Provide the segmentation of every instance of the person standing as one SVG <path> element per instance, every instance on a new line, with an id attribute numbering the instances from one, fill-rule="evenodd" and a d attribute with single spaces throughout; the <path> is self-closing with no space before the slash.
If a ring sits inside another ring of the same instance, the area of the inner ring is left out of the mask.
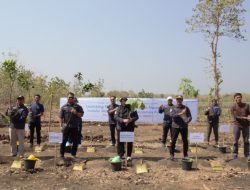
<path id="1" fill-rule="evenodd" d="M 82 132 L 83 123 L 82 122 L 82 117 L 77 117 L 78 121 L 78 144 L 81 144 Z M 83 110 L 83 109 L 81 105 L 79 103 L 77 98 L 75 97 L 74 99 L 74 103 L 78 105 L 78 107 L 79 105 L 81 110 L 82 109 Z M 83 112 L 84 115 L 84 110 Z"/>
<path id="2" fill-rule="evenodd" d="M 232 105 L 231 109 L 231 113 L 233 117 L 233 134 L 234 138 L 233 147 L 233 157 L 234 159 L 238 158 L 238 143 L 241 133 L 242 133 L 244 145 L 244 155 L 247 159 L 249 156 L 249 126 L 250 122 L 249 119 L 250 113 L 250 109 L 249 104 L 245 103 L 242 102 L 242 94 L 240 93 L 235 93 L 234 95 L 234 99 L 235 103 Z"/>
<path id="3" fill-rule="evenodd" d="M 7 114 L 10 118 L 10 125 L 9 132 L 10 138 L 11 152 L 11 156 L 13 156 L 13 157 L 18 155 L 21 158 L 25 157 L 24 156 L 24 149 L 25 129 L 25 122 L 28 114 L 28 110 L 26 106 L 24 104 L 24 96 L 18 96 L 17 99 L 16 106 L 12 107 L 8 109 Z M 17 151 L 17 149 L 17 141 L 19 141 L 19 146 Z"/>
<path id="4" fill-rule="evenodd" d="M 172 117 L 172 140 L 170 150 L 170 160 L 174 160 L 174 154 L 176 142 L 179 134 L 180 133 L 182 137 L 183 145 L 183 152 L 184 158 L 188 158 L 188 124 L 192 119 L 191 113 L 189 108 L 187 106 L 183 105 L 183 97 L 182 95 L 178 95 L 177 97 L 176 95 L 176 104 L 173 109 L 173 110 L 170 114 Z"/>
<path id="5" fill-rule="evenodd" d="M 159 113 L 163 113 L 164 112 L 163 124 L 163 128 L 162 143 L 162 147 L 164 147 L 165 149 L 166 145 L 168 132 L 170 131 L 170 137 L 171 137 L 170 141 L 171 143 L 172 135 L 172 116 L 171 118 L 170 114 L 172 111 L 174 106 L 173 103 L 173 99 L 170 95 L 168 98 L 167 96 L 167 105 L 165 106 L 161 105 L 159 108 Z"/>
<path id="6" fill-rule="evenodd" d="M 79 118 L 83 116 L 83 111 L 82 107 L 75 103 L 74 100 L 74 93 L 70 92 L 67 95 L 67 103 L 61 107 L 59 115 L 59 122 L 62 129 L 63 137 L 63 141 L 61 144 L 60 150 L 60 154 L 61 158 L 64 158 L 65 148 L 67 142 L 69 138 L 72 140 L 73 144 L 71 151 L 71 155 L 75 158 L 76 156 L 78 144 L 78 130 Z"/>
<path id="7" fill-rule="evenodd" d="M 118 108 L 116 112 L 114 117 L 117 122 L 117 142 L 118 140 L 117 152 L 121 159 L 123 157 L 125 153 L 125 144 L 124 142 L 120 142 L 120 132 L 126 131 L 129 132 L 134 132 L 134 128 L 136 127 L 135 123 L 139 118 L 137 111 L 131 111 L 131 106 L 130 104 L 126 104 L 127 99 L 126 97 L 122 97 L 120 100 L 121 104 Z M 126 149 L 127 157 L 127 161 L 130 162 L 132 161 L 132 156 L 131 158 L 133 147 L 133 142 L 128 142 L 127 145 L 127 151 Z"/>
<path id="8" fill-rule="evenodd" d="M 114 146 L 115 146 L 116 142 L 115 136 L 116 124 L 117 123 L 114 117 L 115 113 L 116 109 L 117 111 L 118 105 L 117 103 L 116 105 L 116 98 L 115 96 L 111 96 L 110 99 L 111 104 L 107 106 L 108 110 L 107 109 L 109 120 L 109 124 L 111 139 L 111 145 Z"/>
<path id="9" fill-rule="evenodd" d="M 30 137 L 30 144 L 31 148 L 33 145 L 34 135 L 34 131 L 36 130 L 37 141 L 37 145 L 40 146 L 41 142 L 41 116 L 43 116 L 44 112 L 44 108 L 43 104 L 40 103 L 41 96 L 38 94 L 37 93 L 34 97 L 34 103 L 31 104 L 29 118 Z"/>
<path id="10" fill-rule="evenodd" d="M 213 99 L 212 101 L 212 105 L 206 108 L 204 112 L 204 113 L 207 117 L 208 126 L 207 129 L 207 143 L 209 146 L 211 133 L 213 129 L 213 131 L 215 138 L 215 145 L 218 145 L 219 138 L 219 134 L 218 130 L 219 126 L 219 118 L 221 114 L 221 109 L 219 105 L 218 106 L 218 101 L 217 99 Z"/>

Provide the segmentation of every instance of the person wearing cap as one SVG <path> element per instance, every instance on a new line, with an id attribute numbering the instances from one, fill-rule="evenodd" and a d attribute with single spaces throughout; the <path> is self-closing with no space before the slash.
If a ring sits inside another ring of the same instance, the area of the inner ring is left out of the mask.
<path id="1" fill-rule="evenodd" d="M 219 118 L 221 113 L 221 109 L 218 104 L 218 100 L 217 99 L 213 99 L 212 102 L 211 106 L 210 106 L 205 109 L 204 113 L 207 117 L 208 126 L 207 129 L 207 142 L 208 146 L 210 142 L 210 136 L 212 131 L 212 129 L 215 137 L 215 145 L 218 145 L 219 137 L 218 129 L 219 127 Z"/>
<path id="2" fill-rule="evenodd" d="M 67 103 L 61 107 L 59 115 L 59 122 L 62 130 L 63 136 L 63 140 L 61 144 L 60 151 L 60 157 L 63 158 L 64 158 L 65 148 L 67 142 L 69 138 L 72 140 L 73 144 L 71 151 L 71 155 L 72 155 L 74 159 L 76 156 L 78 144 L 78 132 L 79 118 L 83 116 L 83 111 L 82 107 L 75 103 L 74 100 L 74 93 L 70 92 L 67 95 Z"/>
<path id="3" fill-rule="evenodd" d="M 37 145 L 40 146 L 41 142 L 41 115 L 42 117 L 44 112 L 44 108 L 43 104 L 40 103 L 41 96 L 38 94 L 37 93 L 34 97 L 34 103 L 31 104 L 29 116 L 29 120 L 30 136 L 30 147 L 32 147 L 33 146 L 34 132 L 36 130 L 37 141 Z"/>
<path id="4" fill-rule="evenodd" d="M 244 147 L 244 156 L 247 158 L 249 158 L 249 135 L 250 115 L 250 108 L 249 104 L 245 103 L 242 102 L 242 94 L 240 93 L 235 93 L 234 95 L 234 99 L 235 103 L 232 105 L 231 109 L 231 113 L 233 117 L 233 134 L 234 138 L 233 147 L 233 157 L 234 159 L 238 158 L 238 142 L 241 134 L 242 132 Z"/>
<path id="5" fill-rule="evenodd" d="M 172 116 L 171 118 L 170 114 L 172 111 L 174 106 L 173 103 L 173 99 L 170 95 L 168 98 L 167 96 L 167 105 L 163 106 L 163 105 L 160 106 L 158 111 L 160 112 L 158 113 L 163 113 L 164 111 L 163 126 L 163 130 L 162 141 L 162 145 L 165 149 L 166 146 L 166 143 L 167 139 L 168 131 L 170 131 L 170 137 L 171 137 L 170 141 L 171 143 L 172 135 Z"/>
<path id="6" fill-rule="evenodd" d="M 177 97 L 176 95 L 176 104 L 170 114 L 172 117 L 172 140 L 170 150 L 170 160 L 174 160 L 174 155 L 176 142 L 178 138 L 179 133 L 181 134 L 183 143 L 183 152 L 184 158 L 188 158 L 188 124 L 192 119 L 191 113 L 189 108 L 187 106 L 183 105 L 183 97 L 182 95 L 178 95 Z"/>
<path id="7" fill-rule="evenodd" d="M 17 156 L 17 155 L 21 158 L 23 158 L 25 149 L 24 149 L 25 129 L 25 122 L 28 115 L 28 110 L 26 106 L 24 104 L 24 97 L 22 96 L 18 96 L 17 99 L 16 106 L 14 106 L 12 107 L 7 110 L 7 114 L 10 118 L 10 125 L 9 132 L 10 138 L 11 152 L 11 156 Z M 17 146 L 16 142 L 19 141 L 19 146 L 17 151 Z"/>
<path id="8" fill-rule="evenodd" d="M 121 104 L 118 108 L 116 112 L 114 117 L 117 122 L 117 142 L 118 140 L 117 152 L 121 159 L 123 157 L 125 153 L 125 144 L 124 142 L 120 142 L 120 132 L 122 131 L 134 132 L 134 128 L 136 127 L 135 122 L 136 121 L 140 118 L 139 117 L 136 111 L 131 112 L 131 106 L 130 104 L 126 104 L 127 99 L 128 98 L 124 97 L 120 99 Z M 130 162 L 132 161 L 132 158 L 133 142 L 128 142 L 127 145 L 127 161 Z"/>
<path id="9" fill-rule="evenodd" d="M 107 106 L 108 111 L 107 109 L 109 120 L 109 124 L 111 139 L 111 145 L 114 146 L 115 146 L 116 142 L 115 135 L 116 123 L 117 123 L 114 117 L 115 113 L 116 109 L 117 111 L 118 105 L 117 103 L 116 105 L 116 98 L 115 96 L 111 96 L 110 99 L 111 104 Z"/>

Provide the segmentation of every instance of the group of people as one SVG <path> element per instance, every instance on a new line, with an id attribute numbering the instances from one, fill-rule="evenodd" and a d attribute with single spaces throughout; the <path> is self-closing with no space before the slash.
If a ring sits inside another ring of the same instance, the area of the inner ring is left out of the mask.
<path id="1" fill-rule="evenodd" d="M 11 154 L 13 156 L 18 156 L 22 158 L 24 154 L 25 125 L 27 117 L 30 130 L 30 146 L 33 147 L 34 136 L 34 132 L 36 129 L 37 139 L 37 145 L 40 145 L 41 141 L 41 118 L 44 112 L 44 107 L 40 102 L 41 96 L 38 94 L 34 96 L 34 101 L 28 109 L 24 104 L 24 97 L 18 95 L 16 105 L 8 109 L 6 113 L 10 118 L 10 125 L 9 132 L 10 136 Z M 164 113 L 163 122 L 163 127 L 162 144 L 164 148 L 166 145 L 168 132 L 170 132 L 170 160 L 174 160 L 176 142 L 180 132 L 183 143 L 183 154 L 184 158 L 188 158 L 188 123 L 192 120 L 192 116 L 189 107 L 183 104 L 183 96 L 179 95 L 176 98 L 176 103 L 174 106 L 172 97 L 167 97 L 167 104 L 159 106 L 159 113 Z M 120 132 L 126 131 L 133 132 L 136 127 L 135 123 L 139 118 L 137 111 L 132 110 L 130 104 L 126 104 L 128 99 L 125 97 L 120 98 L 120 105 L 116 104 L 116 97 L 111 95 L 110 99 L 111 103 L 107 108 L 109 119 L 109 125 L 111 137 L 111 145 L 114 146 L 117 144 L 117 154 L 122 158 L 124 158 L 124 154 L 127 153 L 127 161 L 132 161 L 133 142 L 127 142 L 127 149 L 125 152 L 125 143 L 120 141 Z M 72 142 L 71 156 L 76 157 L 78 145 L 81 144 L 82 118 L 84 113 L 83 108 L 79 105 L 74 93 L 70 92 L 67 95 L 67 103 L 60 108 L 59 121 L 63 135 L 63 140 L 60 149 L 60 156 L 64 158 L 66 144 L 68 141 Z M 234 103 L 231 108 L 231 112 L 234 120 L 233 123 L 233 134 L 234 138 L 233 147 L 233 158 L 238 158 L 238 143 L 241 133 L 242 133 L 244 145 L 244 156 L 248 158 L 249 156 L 249 136 L 250 114 L 250 109 L 249 104 L 242 102 L 242 94 L 237 92 L 234 96 Z M 216 99 L 213 99 L 211 105 L 205 109 L 204 113 L 207 117 L 208 124 L 207 131 L 207 142 L 209 145 L 211 132 L 213 130 L 215 138 L 215 144 L 218 145 L 219 139 L 219 135 L 218 131 L 219 127 L 219 118 L 221 114 L 221 109 Z M 17 150 L 17 140 L 20 143 Z M 117 140 L 115 136 L 115 131 L 117 131 Z"/>
<path id="2" fill-rule="evenodd" d="M 162 104 L 159 108 L 159 113 L 164 113 L 163 124 L 162 146 L 166 148 L 167 136 L 170 130 L 170 159 L 174 161 L 174 153 L 176 141 L 180 132 L 182 137 L 183 143 L 183 152 L 184 158 L 188 157 L 187 150 L 188 152 L 188 124 L 192 119 L 192 117 L 189 108 L 186 106 L 182 105 L 183 97 L 178 95 L 176 98 L 176 105 L 173 105 L 173 98 L 168 96 L 167 101 L 167 105 L 163 106 Z M 238 158 L 238 144 L 240 136 L 242 132 L 244 147 L 244 157 L 249 158 L 249 135 L 250 115 L 250 111 L 249 104 L 242 102 L 242 93 L 234 93 L 234 103 L 231 107 L 231 112 L 233 119 L 233 155 L 233 159 Z M 218 146 L 219 140 L 219 118 L 221 114 L 221 109 L 218 103 L 218 99 L 212 99 L 211 105 L 205 109 L 204 113 L 207 117 L 207 123 L 208 121 L 207 130 L 207 144 L 210 145 L 210 140 L 211 132 L 213 131 L 215 139 L 215 145 Z"/>

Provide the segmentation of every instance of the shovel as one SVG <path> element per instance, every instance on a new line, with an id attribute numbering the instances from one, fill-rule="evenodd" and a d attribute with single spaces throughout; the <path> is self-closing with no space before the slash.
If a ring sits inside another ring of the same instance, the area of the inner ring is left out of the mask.
<path id="1" fill-rule="evenodd" d="M 141 160 L 141 163 L 136 165 L 136 174 L 147 173 L 148 173 L 148 168 L 147 164 L 142 161 L 144 160 Z"/>
<path id="2" fill-rule="evenodd" d="M 143 154 L 143 152 L 142 148 L 139 148 L 138 146 L 136 147 L 134 152 L 136 153 L 134 154 Z"/>

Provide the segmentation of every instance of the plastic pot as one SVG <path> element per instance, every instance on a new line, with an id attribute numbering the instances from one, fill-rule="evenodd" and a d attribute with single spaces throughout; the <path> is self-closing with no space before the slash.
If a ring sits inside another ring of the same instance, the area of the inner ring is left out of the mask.
<path id="1" fill-rule="evenodd" d="M 111 165 L 112 171 L 121 171 L 122 167 L 122 162 L 112 163 L 111 161 Z"/>
<path id="2" fill-rule="evenodd" d="M 227 147 L 225 146 L 219 146 L 219 151 L 222 153 L 226 153 L 226 151 Z"/>
<path id="3" fill-rule="evenodd" d="M 191 170 L 192 169 L 192 165 L 193 161 L 192 159 L 182 159 L 182 169 L 185 170 Z"/>
<path id="4" fill-rule="evenodd" d="M 32 160 L 26 159 L 24 161 L 24 169 L 27 170 L 34 170 L 36 162 L 36 160 Z"/>

